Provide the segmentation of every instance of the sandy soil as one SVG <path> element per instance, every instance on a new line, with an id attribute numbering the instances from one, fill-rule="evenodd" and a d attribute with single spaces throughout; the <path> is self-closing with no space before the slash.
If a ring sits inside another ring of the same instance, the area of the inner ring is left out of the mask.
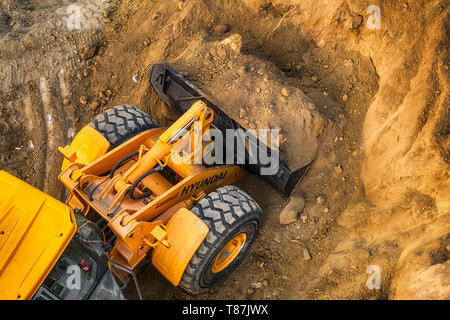
<path id="1" fill-rule="evenodd" d="M 300 165 L 314 161 L 307 175 L 297 187 L 290 203 L 257 176 L 251 176 L 240 184 L 264 209 L 263 226 L 255 244 L 241 266 L 227 279 L 200 295 L 192 296 L 172 286 L 151 266 L 141 269 L 139 275 L 145 298 L 151 299 L 359 299 L 450 298 L 449 267 L 450 234 L 449 130 L 449 41 L 450 11 L 447 1 L 386 1 L 340 0 L 336 1 L 252 0 L 133 1 L 129 0 L 23 1 L 3 0 L 0 8 L 0 167 L 61 199 L 63 190 L 57 181 L 61 160 L 57 147 L 68 143 L 79 129 L 104 110 L 123 103 L 134 104 L 147 111 L 161 124 L 168 124 L 179 116 L 159 100 L 147 82 L 151 63 L 166 61 L 209 95 L 234 118 L 247 128 L 279 128 L 285 139 L 281 148 L 291 162 Z M 368 289 L 368 266 L 379 266 L 381 274 L 381 289 Z M 380 6 L 381 29 L 368 28 L 375 14 L 366 9 L 373 4 Z M 279 224 L 282 211 L 288 216 L 290 224 Z M 129 298 L 137 298 L 131 287 L 126 293 Z"/>

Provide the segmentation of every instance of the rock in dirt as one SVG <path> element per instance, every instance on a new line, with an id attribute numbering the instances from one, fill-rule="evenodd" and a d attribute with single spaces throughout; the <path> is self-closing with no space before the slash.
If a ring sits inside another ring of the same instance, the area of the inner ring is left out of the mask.
<path id="1" fill-rule="evenodd" d="M 223 34 L 229 31 L 230 30 L 230 26 L 226 24 L 219 24 L 221 25 L 217 25 L 214 29 L 214 33 L 217 34 Z"/>
<path id="2" fill-rule="evenodd" d="M 86 105 L 88 101 L 87 97 L 85 96 L 81 96 L 79 101 L 81 101 L 79 102 L 83 105 Z"/>
<path id="3" fill-rule="evenodd" d="M 316 199 L 317 204 L 323 204 L 325 202 L 325 198 L 322 196 L 318 196 Z"/>
<path id="4" fill-rule="evenodd" d="M 305 205 L 305 200 L 304 196 L 300 194 L 295 194 L 297 195 L 292 196 L 290 201 L 286 207 L 281 211 L 279 218 L 280 224 L 289 224 L 297 221 L 297 217 L 300 212 L 304 209 Z"/>
<path id="5" fill-rule="evenodd" d="M 242 119 L 244 119 L 247 114 L 247 113 L 246 109 L 242 108 L 240 108 L 239 113 L 239 117 Z"/>
<path id="6" fill-rule="evenodd" d="M 302 216 L 300 217 L 303 224 L 306 224 L 308 219 L 308 216 L 306 214 L 302 214 L 304 215 L 300 215 Z"/>
<path id="7" fill-rule="evenodd" d="M 91 73 L 91 69 L 87 68 L 86 67 L 83 71 L 83 75 L 84 77 L 88 77 Z"/>
<path id="8" fill-rule="evenodd" d="M 305 260 L 308 261 L 312 259 L 311 255 L 308 248 L 305 247 L 303 250 L 303 255 Z"/>
<path id="9" fill-rule="evenodd" d="M 341 165 L 339 163 L 338 165 L 334 167 L 335 172 L 339 174 L 343 172 L 343 169 Z"/>
<path id="10" fill-rule="evenodd" d="M 98 42 L 93 42 L 93 43 L 86 45 L 81 49 L 80 53 L 80 57 L 84 60 L 90 59 L 94 57 L 98 51 L 100 46 Z"/>
<path id="11" fill-rule="evenodd" d="M 242 77 L 246 74 L 246 70 L 245 66 L 242 66 L 238 68 L 237 71 L 238 75 Z"/>
<path id="12" fill-rule="evenodd" d="M 99 102 L 95 101 L 90 104 L 90 109 L 93 111 L 95 111 L 99 108 L 100 104 Z"/>
<path id="13" fill-rule="evenodd" d="M 344 28 L 348 30 L 357 29 L 360 27 L 363 21 L 363 17 L 349 10 L 343 10 L 345 11 L 341 11 L 339 17 L 338 16 L 338 21 L 342 22 Z"/>

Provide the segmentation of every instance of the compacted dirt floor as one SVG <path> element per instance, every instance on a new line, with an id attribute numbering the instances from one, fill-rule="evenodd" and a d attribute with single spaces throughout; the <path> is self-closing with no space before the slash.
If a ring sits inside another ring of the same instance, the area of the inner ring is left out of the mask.
<path id="1" fill-rule="evenodd" d="M 168 125 L 180 115 L 160 101 L 150 86 L 148 76 L 152 64 L 165 61 L 216 101 L 218 105 L 244 127 L 279 129 L 282 135 L 281 150 L 294 166 L 312 165 L 289 199 L 284 198 L 260 177 L 250 175 L 238 185 L 258 201 L 264 212 L 262 228 L 246 259 L 228 278 L 199 295 L 193 296 L 171 285 L 150 265 L 137 271 L 145 299 L 449 299 L 450 201 L 449 164 L 450 160 L 449 61 L 450 10 L 448 1 L 413 1 L 317 0 L 193 0 L 189 1 L 75 0 L 2 0 L 0 6 L 0 167 L 63 201 L 64 193 L 57 179 L 62 161 L 56 147 L 68 144 L 76 132 L 105 110 L 120 104 L 133 104 L 145 110 L 162 125 Z M 380 288 L 367 285 L 373 266 L 380 269 Z M 128 298 L 138 298 L 131 284 L 125 293 Z"/>

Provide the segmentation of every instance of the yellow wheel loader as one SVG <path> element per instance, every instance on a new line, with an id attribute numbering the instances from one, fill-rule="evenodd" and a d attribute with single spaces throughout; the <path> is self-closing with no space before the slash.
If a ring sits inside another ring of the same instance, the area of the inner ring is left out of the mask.
<path id="1" fill-rule="evenodd" d="M 59 149 L 64 158 L 59 179 L 69 193 L 67 201 L 63 204 L 4 171 L 0 171 L 0 299 L 123 299 L 122 290 L 130 279 L 134 280 L 140 299 L 142 295 L 135 271 L 150 261 L 174 286 L 179 286 L 192 293 L 196 293 L 212 285 L 235 269 L 243 259 L 255 237 L 261 222 L 262 209 L 248 194 L 233 185 L 244 177 L 248 171 L 257 173 L 257 169 L 270 164 L 254 161 L 239 164 L 205 164 L 198 155 L 212 155 L 217 144 L 210 136 L 212 130 L 240 129 L 239 125 L 203 96 L 198 89 L 164 63 L 153 65 L 150 78 L 153 88 L 163 100 L 184 114 L 168 128 L 160 128 L 150 116 L 135 106 L 124 105 L 109 109 L 80 131 L 69 145 Z M 287 197 L 308 168 L 292 170 L 280 153 L 276 173 L 263 177 Z M 230 141 L 221 146 L 236 157 L 240 154 L 246 160 L 252 157 L 251 147 L 226 149 Z M 268 146 L 259 143 L 255 150 Z"/>

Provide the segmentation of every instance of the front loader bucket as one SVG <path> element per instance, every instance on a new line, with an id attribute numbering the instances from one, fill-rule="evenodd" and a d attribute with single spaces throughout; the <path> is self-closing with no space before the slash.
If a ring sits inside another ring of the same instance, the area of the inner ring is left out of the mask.
<path id="1" fill-rule="evenodd" d="M 153 88 L 161 99 L 181 113 L 185 113 L 191 106 L 194 101 L 201 100 L 210 108 L 214 111 L 214 119 L 212 123 L 214 127 L 222 131 L 224 135 L 227 129 L 240 129 L 245 130 L 245 129 L 202 94 L 200 90 L 174 70 L 165 62 L 153 64 L 150 74 L 150 81 Z M 261 175 L 263 178 L 286 197 L 289 197 L 293 189 L 306 173 L 311 163 L 301 168 L 292 168 L 280 150 L 279 155 L 279 160 L 278 171 L 272 175 Z M 269 165 L 263 164 L 257 159 L 257 164 L 249 164 L 247 160 L 245 164 L 239 165 L 251 173 L 260 175 L 261 169 Z M 267 146 L 259 139 L 256 147 L 259 155 L 259 148 L 266 150 Z M 245 159 L 249 159 L 248 149 L 245 149 Z M 225 141 L 225 146 L 231 141 Z M 235 154 L 235 160 L 238 155 Z M 248 132 L 247 135 L 252 135 Z M 235 152 L 238 152 L 235 147 Z"/>

